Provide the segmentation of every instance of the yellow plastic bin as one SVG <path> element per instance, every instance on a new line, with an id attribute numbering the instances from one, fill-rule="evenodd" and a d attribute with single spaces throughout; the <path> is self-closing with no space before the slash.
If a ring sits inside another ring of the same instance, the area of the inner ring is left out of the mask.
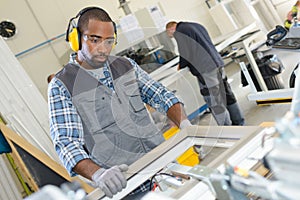
<path id="1" fill-rule="evenodd" d="M 195 165 L 199 164 L 198 152 L 197 154 L 194 147 L 195 146 L 192 146 L 180 156 L 176 159 L 179 164 L 189 166 L 195 166 Z M 180 131 L 181 130 L 177 127 L 172 127 L 163 134 L 164 138 L 167 140 L 176 134 L 176 133 Z"/>

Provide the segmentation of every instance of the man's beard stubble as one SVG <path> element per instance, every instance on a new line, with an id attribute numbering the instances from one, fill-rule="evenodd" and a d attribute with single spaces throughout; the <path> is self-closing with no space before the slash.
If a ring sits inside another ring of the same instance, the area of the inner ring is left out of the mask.
<path id="1" fill-rule="evenodd" d="M 87 54 L 83 53 L 82 54 L 84 58 L 84 60 L 89 66 L 90 67 L 94 69 L 101 68 L 102 68 L 106 62 L 108 57 L 109 56 L 104 53 L 100 53 L 97 55 L 92 56 L 92 58 L 90 59 L 85 55 Z M 95 61 L 97 56 L 101 56 L 105 57 L 105 60 L 103 61 Z"/>

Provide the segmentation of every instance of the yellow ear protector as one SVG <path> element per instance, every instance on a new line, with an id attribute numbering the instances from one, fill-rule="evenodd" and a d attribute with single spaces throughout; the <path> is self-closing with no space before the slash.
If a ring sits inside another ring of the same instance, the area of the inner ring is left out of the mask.
<path id="1" fill-rule="evenodd" d="M 78 27 L 78 23 L 82 15 L 89 10 L 94 9 L 98 9 L 105 12 L 104 10 L 98 7 L 89 7 L 82 9 L 76 16 L 70 19 L 66 33 L 66 41 L 69 42 L 71 49 L 76 52 L 81 49 L 81 34 Z M 112 47 L 112 49 L 114 48 L 117 43 L 117 30 L 115 22 L 112 21 L 114 28 L 114 34 L 115 42 Z"/>
<path id="2" fill-rule="evenodd" d="M 115 41 L 112 47 L 113 50 L 117 44 L 117 28 L 115 22 L 112 22 L 114 27 L 114 37 Z"/>

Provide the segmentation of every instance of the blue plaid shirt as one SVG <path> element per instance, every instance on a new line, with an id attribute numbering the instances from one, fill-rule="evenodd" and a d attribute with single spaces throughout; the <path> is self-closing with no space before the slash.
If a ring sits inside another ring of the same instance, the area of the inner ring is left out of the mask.
<path id="1" fill-rule="evenodd" d="M 54 77 L 48 87 L 48 100 L 50 127 L 50 131 L 53 142 L 60 159 L 72 177 L 77 174 L 71 170 L 81 160 L 90 158 L 83 148 L 84 142 L 84 134 L 81 120 L 73 104 L 69 93 L 62 82 Z M 163 85 L 155 81 L 131 59 L 129 59 L 135 70 L 137 78 L 142 101 L 159 111 L 165 114 L 171 106 L 181 101 L 173 95 L 174 94 L 166 89 Z M 107 65 L 104 65 L 102 74 L 98 75 L 100 82 L 114 91 L 112 79 Z M 75 60 L 72 58 L 70 62 L 77 64 Z"/>

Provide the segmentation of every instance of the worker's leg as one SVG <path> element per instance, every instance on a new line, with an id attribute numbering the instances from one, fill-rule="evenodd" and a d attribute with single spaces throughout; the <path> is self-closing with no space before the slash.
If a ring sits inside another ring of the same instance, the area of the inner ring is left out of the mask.
<path id="1" fill-rule="evenodd" d="M 235 104 L 227 105 L 227 108 L 229 112 L 232 123 L 232 125 L 239 125 L 243 126 L 245 124 L 245 120 L 243 115 L 239 107 L 238 103 L 233 103 Z"/>
<path id="2" fill-rule="evenodd" d="M 218 69 L 215 69 L 214 71 L 202 74 L 202 77 L 198 77 L 200 87 L 200 91 L 204 98 L 208 106 L 218 125 L 231 125 L 232 123 L 230 119 L 230 115 L 226 107 L 227 103 L 226 102 L 226 94 L 221 75 Z"/>
<path id="3" fill-rule="evenodd" d="M 238 104 L 234 94 L 229 83 L 228 84 L 227 78 L 225 74 L 224 68 L 222 68 L 221 67 L 220 72 L 222 76 L 224 86 L 226 94 L 227 109 L 229 112 L 232 123 L 232 125 L 244 125 L 245 121 L 244 117 Z"/>

